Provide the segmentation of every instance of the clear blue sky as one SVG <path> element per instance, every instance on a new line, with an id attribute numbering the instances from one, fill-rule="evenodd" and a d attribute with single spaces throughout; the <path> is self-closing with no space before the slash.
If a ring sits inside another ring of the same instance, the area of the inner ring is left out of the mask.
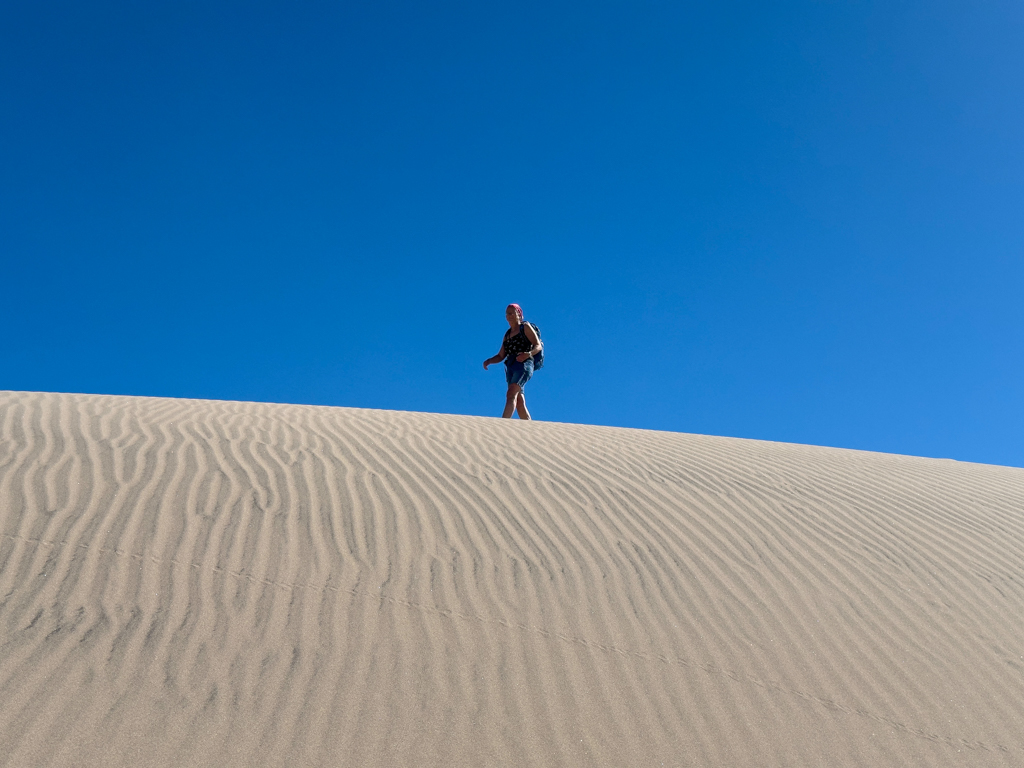
<path id="1" fill-rule="evenodd" d="M 466 2 L 61 2 L 10 0 L 0 4 L 0 261 L 2 269 L 0 388 L 306 403 L 486 415 L 501 413 L 503 372 L 480 364 L 500 346 L 505 303 L 517 301 L 543 330 L 549 362 L 527 388 L 531 410 L 540 419 L 748 437 L 1024 466 L 1024 7 L 1018 2 Z"/>

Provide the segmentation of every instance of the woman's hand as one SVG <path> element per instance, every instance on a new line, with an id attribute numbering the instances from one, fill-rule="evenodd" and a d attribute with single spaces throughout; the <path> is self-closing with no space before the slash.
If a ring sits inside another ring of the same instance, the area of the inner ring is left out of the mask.
<path id="1" fill-rule="evenodd" d="M 493 361 L 489 358 L 483 362 L 483 366 L 484 370 L 488 369 L 489 364 Z"/>
<path id="2" fill-rule="evenodd" d="M 532 356 L 527 353 L 520 353 L 516 358 L 517 361 L 521 363 L 524 362 Z"/>

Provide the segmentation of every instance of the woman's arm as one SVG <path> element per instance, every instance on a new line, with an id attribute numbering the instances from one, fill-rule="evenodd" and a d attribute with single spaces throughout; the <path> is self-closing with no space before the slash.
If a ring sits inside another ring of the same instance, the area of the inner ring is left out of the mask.
<path id="1" fill-rule="evenodd" d="M 531 344 L 531 348 L 526 353 L 522 353 L 517 356 L 517 361 L 522 362 L 536 354 L 542 349 L 542 344 L 538 338 L 532 326 L 527 322 L 524 326 L 524 331 L 528 340 Z"/>
<path id="2" fill-rule="evenodd" d="M 499 350 L 498 354 L 484 361 L 483 366 L 485 370 L 487 369 L 490 364 L 495 364 L 505 359 L 507 353 L 504 348 L 504 339 L 502 345 Z"/>

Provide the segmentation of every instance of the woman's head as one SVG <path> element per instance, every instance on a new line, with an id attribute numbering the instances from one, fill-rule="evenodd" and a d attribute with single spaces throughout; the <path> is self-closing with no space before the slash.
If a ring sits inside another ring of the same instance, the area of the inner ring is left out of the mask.
<path id="1" fill-rule="evenodd" d="M 523 311 L 519 304 L 512 303 L 507 306 L 506 311 L 506 317 L 510 324 L 516 324 L 522 321 L 523 317 Z"/>

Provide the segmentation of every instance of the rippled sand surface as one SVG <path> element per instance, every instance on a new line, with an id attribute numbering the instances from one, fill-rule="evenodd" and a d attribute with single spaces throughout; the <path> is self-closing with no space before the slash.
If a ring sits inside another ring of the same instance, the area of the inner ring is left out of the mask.
<path id="1" fill-rule="evenodd" d="M 794 445 L 589 426 L 324 407 L 55 394 L 0 393 L 0 766 L 1024 766 L 1024 470 Z"/>

